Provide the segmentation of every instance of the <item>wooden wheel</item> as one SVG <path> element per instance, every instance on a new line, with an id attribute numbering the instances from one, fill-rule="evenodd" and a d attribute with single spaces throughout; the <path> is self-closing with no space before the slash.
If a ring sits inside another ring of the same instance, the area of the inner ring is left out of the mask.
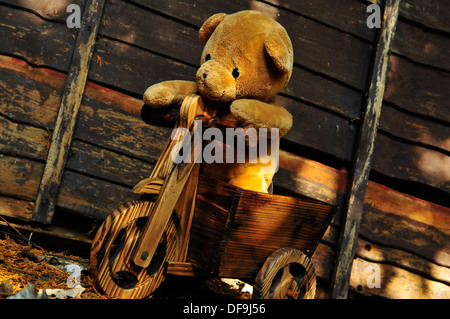
<path id="1" fill-rule="evenodd" d="M 177 255 L 177 232 L 174 213 L 168 223 L 153 256 L 147 256 L 152 259 L 148 267 L 142 268 L 134 264 L 130 258 L 140 233 L 148 219 L 154 203 L 150 201 L 134 201 L 118 208 L 106 218 L 96 235 L 91 251 L 90 260 L 91 273 L 94 279 L 97 288 L 109 296 L 120 298 L 142 298 L 148 296 L 156 290 L 165 278 L 165 265 L 167 261 L 175 260 Z"/>
<path id="2" fill-rule="evenodd" d="M 306 255 L 297 249 L 289 248 L 281 248 L 276 251 L 269 257 L 268 257 L 260 270 L 257 274 L 253 290 L 253 298 L 258 299 L 315 299 L 316 282 L 315 271 L 311 261 Z"/>

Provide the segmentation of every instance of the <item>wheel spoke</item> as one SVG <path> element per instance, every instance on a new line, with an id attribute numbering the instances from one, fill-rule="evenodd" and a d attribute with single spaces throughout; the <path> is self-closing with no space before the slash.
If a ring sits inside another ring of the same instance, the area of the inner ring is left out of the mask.
<path id="1" fill-rule="evenodd" d="M 314 268 L 309 258 L 301 252 L 292 248 L 281 248 L 273 253 L 266 261 L 260 270 L 255 280 L 253 292 L 253 298 L 268 298 L 279 299 L 292 298 L 296 299 L 301 298 L 314 298 L 316 282 Z"/>
<path id="2" fill-rule="evenodd" d="M 163 263 L 176 259 L 177 251 L 177 239 L 175 221 L 173 217 L 169 220 L 162 237 L 156 253 L 149 257 L 153 259 L 148 268 L 137 267 L 130 259 L 133 250 L 143 226 L 148 219 L 148 211 L 154 203 L 137 201 L 118 209 L 112 214 L 116 218 L 107 218 L 96 237 L 96 244 L 91 252 L 91 270 L 97 287 L 106 294 L 120 298 L 142 298 L 148 296 L 157 288 L 165 278 Z"/>

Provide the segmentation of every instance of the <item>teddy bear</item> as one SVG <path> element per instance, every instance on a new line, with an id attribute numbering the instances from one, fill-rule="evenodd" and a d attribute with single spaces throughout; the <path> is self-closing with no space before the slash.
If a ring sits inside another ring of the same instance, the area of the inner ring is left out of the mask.
<path id="1" fill-rule="evenodd" d="M 199 30 L 199 38 L 204 47 L 195 81 L 185 81 L 177 80 L 160 82 L 149 87 L 143 95 L 145 114 L 151 114 L 147 109 L 179 107 L 187 96 L 197 93 L 212 103 L 217 103 L 219 117 L 223 120 L 234 120 L 246 128 L 265 129 L 278 129 L 278 140 L 274 141 L 269 137 L 269 143 L 279 143 L 279 139 L 291 129 L 293 120 L 292 115 L 284 108 L 276 104 L 275 97 L 287 84 L 291 76 L 293 65 L 293 50 L 291 41 L 285 29 L 276 21 L 263 13 L 251 10 L 246 10 L 230 14 L 218 13 L 207 19 Z M 244 189 L 267 193 L 279 162 L 258 160 L 241 163 L 201 163 L 201 169 L 203 173 Z"/>

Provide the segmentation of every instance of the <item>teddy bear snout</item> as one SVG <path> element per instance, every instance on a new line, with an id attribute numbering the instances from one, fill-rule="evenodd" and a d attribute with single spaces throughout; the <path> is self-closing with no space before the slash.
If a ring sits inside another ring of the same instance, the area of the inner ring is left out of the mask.
<path id="1" fill-rule="evenodd" d="M 232 72 L 217 61 L 209 60 L 201 65 L 196 74 L 196 81 L 198 89 L 201 95 L 211 100 L 220 101 L 222 102 L 231 101 L 236 98 L 236 79 L 232 76 Z"/>

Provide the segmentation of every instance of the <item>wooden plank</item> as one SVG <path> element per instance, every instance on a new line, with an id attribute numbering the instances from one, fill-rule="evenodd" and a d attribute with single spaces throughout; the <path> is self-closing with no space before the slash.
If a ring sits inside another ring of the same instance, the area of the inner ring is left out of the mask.
<path id="1" fill-rule="evenodd" d="M 376 171 L 394 178 L 406 181 L 416 182 L 432 186 L 445 192 L 450 194 L 450 187 L 449 164 L 450 158 L 448 152 L 442 152 L 417 145 L 410 145 L 395 140 L 383 134 L 379 134 L 375 146 L 375 152 L 373 156 L 372 168 Z M 448 147 L 448 139 L 444 139 L 437 142 L 444 147 Z"/>
<path id="2" fill-rule="evenodd" d="M 66 167 L 76 172 L 94 177 L 113 183 L 120 184 L 125 186 L 132 187 L 140 181 L 148 176 L 154 166 L 138 159 L 134 158 L 105 149 L 95 145 L 78 140 L 74 140 L 70 152 Z"/>
<path id="3" fill-rule="evenodd" d="M 361 224 L 361 231 L 367 239 L 383 245 L 387 245 L 405 250 L 414 252 L 419 255 L 442 266 L 450 267 L 450 249 L 447 244 L 450 240 L 450 235 L 441 230 L 409 218 L 379 211 L 369 206 L 364 210 L 364 218 Z M 401 240 L 396 240 L 396 238 L 401 238 Z"/>
<path id="4" fill-rule="evenodd" d="M 0 170 L 2 183 L 0 183 L 0 192 L 2 195 L 31 201 L 35 199 L 39 185 L 40 176 L 42 175 L 43 168 L 43 164 L 27 160 L 1 154 L 0 157 Z"/>
<path id="5" fill-rule="evenodd" d="M 94 81 L 106 84 L 137 95 L 142 96 L 147 87 L 155 83 L 170 79 L 185 80 L 194 80 L 197 68 L 183 64 L 177 61 L 122 43 L 107 38 L 99 37 L 94 53 L 94 57 L 101 59 L 102 63 L 92 63 L 88 79 Z"/>
<path id="6" fill-rule="evenodd" d="M 366 203 L 368 204 L 376 210 L 390 213 L 401 218 L 407 218 L 417 222 L 422 223 L 439 231 L 445 234 L 450 234 L 450 208 L 428 202 L 412 196 L 399 192 L 375 182 L 369 182 L 368 190 L 366 193 Z"/>
<path id="7" fill-rule="evenodd" d="M 200 27 L 209 16 L 218 12 L 232 13 L 244 9 L 253 9 L 268 13 L 285 27 L 293 43 L 294 51 L 302 53 L 294 55 L 295 62 L 313 70 L 334 78 L 360 89 L 365 89 L 367 77 L 366 71 L 370 62 L 371 49 L 368 43 L 347 35 L 334 29 L 280 8 L 276 8 L 264 3 L 251 4 L 235 2 L 228 2 L 224 4 L 203 1 L 197 1 L 196 5 L 183 3 L 179 1 L 171 1 L 163 3 L 151 3 L 138 1 L 141 5 L 169 14 L 174 17 Z M 129 19 L 121 13 L 117 13 L 112 19 L 117 20 L 125 19 L 125 25 L 129 25 L 127 21 L 135 15 L 131 14 Z M 163 40 L 156 40 L 162 43 L 162 47 L 166 46 L 166 42 L 175 37 L 171 35 Z M 145 48 L 151 45 L 153 41 L 146 40 Z M 193 50 L 187 49 L 189 56 L 199 48 Z M 198 58 L 193 57 L 189 59 L 197 64 Z M 158 46 L 152 46 L 151 50 L 158 50 Z M 189 41 L 197 41 L 197 36 Z M 165 50 L 162 54 L 167 55 Z M 136 23 L 141 24 L 138 19 Z M 145 42 L 140 39 L 140 43 Z M 205 14 L 211 11 L 209 15 Z M 199 20 L 201 15 L 203 19 Z"/>
<path id="8" fill-rule="evenodd" d="M 281 187 L 295 193 L 314 198 L 333 205 L 341 206 L 347 183 L 347 176 L 345 171 L 339 171 L 315 161 L 309 160 L 305 158 L 280 150 L 279 166 L 279 170 L 274 176 L 275 192 Z"/>
<path id="9" fill-rule="evenodd" d="M 335 270 L 332 281 L 331 298 L 347 298 L 352 263 L 355 248 L 355 244 L 359 231 L 364 201 L 370 169 L 376 134 L 383 98 L 389 53 L 397 22 L 399 4 L 399 0 L 386 2 L 384 11 L 383 24 L 374 62 L 374 68 L 372 72 L 371 84 L 369 88 L 367 105 L 363 117 L 356 147 L 354 168 L 352 176 L 348 198 L 347 211 L 345 217 L 337 254 Z"/>
<path id="10" fill-rule="evenodd" d="M 8 7 L 3 6 L 0 12 L 0 20 L 2 23 L 0 26 L 0 36 L 2 40 L 0 43 L 0 52 L 23 57 L 30 62 L 39 65 L 47 65 L 59 70 L 66 71 L 69 69 L 71 55 L 75 42 L 70 31 L 65 24 L 55 23 L 44 20 L 32 13 Z"/>
<path id="11" fill-rule="evenodd" d="M 448 143 L 447 139 L 450 135 L 450 126 L 442 123 L 433 121 L 430 119 L 408 113 L 389 104 L 383 104 L 379 126 L 379 131 L 414 142 L 417 142 L 425 146 L 429 145 L 444 153 L 450 151 L 450 143 Z M 388 138 L 385 142 L 389 144 Z"/>
<path id="12" fill-rule="evenodd" d="M 93 83 L 88 82 L 78 116 L 75 137 L 104 148 L 108 149 L 154 163 L 170 133 L 169 129 L 146 125 L 140 118 L 141 100 Z M 61 100 L 61 96 L 66 78 L 65 74 L 44 68 L 31 68 L 24 61 L 0 55 L 0 94 L 5 102 L 0 104 L 0 113 L 12 121 L 51 130 L 54 128 L 54 123 Z"/>
<path id="13" fill-rule="evenodd" d="M 357 125 L 350 122 L 346 119 L 329 112 L 322 110 L 310 105 L 286 98 L 278 98 L 279 105 L 285 107 L 293 116 L 294 128 L 289 131 L 283 138 L 298 144 L 310 147 L 335 156 L 343 160 L 351 161 L 354 142 L 355 142 L 357 130 Z"/>
<path id="14" fill-rule="evenodd" d="M 370 42 L 375 41 L 375 29 L 367 29 L 366 20 L 367 15 L 366 10 L 367 5 L 353 0 L 326 0 L 304 1 L 299 2 L 294 0 L 268 0 L 268 2 L 277 7 L 281 7 L 286 8 L 309 18 L 319 21 L 324 24 L 332 26 L 344 32 L 358 36 Z"/>
<path id="15" fill-rule="evenodd" d="M 443 283 L 430 280 L 419 275 L 397 267 L 387 264 L 377 264 L 380 268 L 380 288 L 374 287 L 370 288 L 367 283 L 368 279 L 374 273 L 373 268 L 369 267 L 372 263 L 366 261 L 360 258 L 356 258 L 354 262 L 354 266 L 352 270 L 351 285 L 358 292 L 370 295 L 374 295 L 394 299 L 446 299 L 450 298 L 450 286 Z"/>
<path id="16" fill-rule="evenodd" d="M 450 268 L 438 264 L 425 258 L 401 249 L 390 247 L 392 243 L 380 245 L 371 241 L 365 240 L 359 237 L 355 253 L 357 257 L 355 262 L 352 266 L 352 272 L 350 282 L 350 286 L 360 294 L 393 298 L 408 298 L 411 286 L 415 287 L 414 292 L 417 293 L 416 298 L 420 298 L 425 290 L 430 297 L 437 298 L 444 292 L 450 290 L 449 274 Z M 332 271 L 331 267 L 334 256 L 334 250 L 330 245 L 320 244 L 312 258 L 316 271 L 316 275 L 325 282 L 330 280 Z M 366 284 L 373 272 L 368 265 L 379 267 L 381 272 L 379 289 L 375 287 L 371 288 Z M 401 281 L 402 285 L 392 285 L 393 280 L 395 282 Z M 364 267 L 361 266 L 358 261 L 364 262 Z M 411 276 L 406 274 L 416 274 Z"/>
<path id="17" fill-rule="evenodd" d="M 294 66 L 290 81 L 283 91 L 283 95 L 288 95 L 291 100 L 292 97 L 315 105 L 319 107 L 353 120 L 359 117 L 364 100 L 363 94 L 357 91 L 341 85 L 332 80 L 326 79 L 319 75 Z M 284 96 L 277 96 L 277 100 L 282 103 L 287 98 Z"/>
<path id="18" fill-rule="evenodd" d="M 200 28 L 206 19 L 216 13 L 222 12 L 227 13 L 231 13 L 250 8 L 248 4 L 238 0 L 232 0 L 225 2 L 218 1 L 218 2 L 209 1 L 185 2 L 177 0 L 171 0 L 163 2 L 151 2 L 144 0 L 135 0 L 134 2 L 140 5 L 160 12 L 178 19 L 182 20 L 199 28 Z"/>
<path id="19" fill-rule="evenodd" d="M 65 171 L 61 183 L 60 191 L 55 204 L 59 207 L 69 210 L 78 214 L 89 216 L 101 220 L 105 219 L 119 205 L 129 201 L 138 199 L 139 195 L 131 193 L 131 188 L 122 186 L 109 182 L 89 177 L 69 171 Z"/>
<path id="20" fill-rule="evenodd" d="M 151 11 L 146 10 L 133 4 L 122 1 L 114 0 L 106 2 L 102 23 L 100 27 L 99 33 L 115 39 L 141 47 L 151 51 L 170 56 L 175 59 L 183 61 L 189 64 L 198 66 L 203 48 L 198 38 L 198 29 L 188 26 Z M 152 33 L 147 31 L 152 29 Z"/>
<path id="21" fill-rule="evenodd" d="M 436 70 L 410 62 L 392 54 L 389 59 L 390 66 L 387 79 L 384 100 L 409 111 L 435 118 L 450 123 L 450 109 L 448 106 L 448 87 L 450 87 L 450 73 Z"/>
<path id="22" fill-rule="evenodd" d="M 66 167 L 81 173 L 96 177 L 113 182 L 127 185 L 131 188 L 141 180 L 147 177 L 153 166 L 141 160 L 111 151 L 89 143 L 78 140 L 74 140 L 68 158 Z M 29 158 L 41 161 L 45 161 L 50 143 L 50 137 L 51 133 L 48 130 L 20 123 L 15 123 L 0 114 L 0 147 L 3 153 L 10 155 Z"/>
<path id="23" fill-rule="evenodd" d="M 85 1 L 83 0 L 71 0 L 70 3 L 64 0 L 55 0 L 50 2 L 46 1 L 20 0 L 22 1 L 10 0 L 2 0 L 1 2 L 22 8 L 30 10 L 34 13 L 45 19 L 50 20 L 62 22 L 66 23 L 66 18 L 68 17 L 68 13 L 66 11 L 67 6 L 70 4 L 76 4 L 83 8 Z"/>
<path id="24" fill-rule="evenodd" d="M 393 190 L 385 186 L 369 181 L 367 188 L 364 208 L 366 213 L 363 217 L 360 232 L 361 236 L 370 240 L 370 252 L 364 247 L 369 243 L 359 237 L 356 248 L 357 255 L 376 262 L 381 262 L 395 265 L 401 268 L 399 272 L 406 270 L 419 273 L 422 277 L 440 281 L 447 272 L 448 252 L 447 244 L 450 233 L 450 208 L 433 204 Z M 282 151 L 280 155 L 280 169 L 276 175 L 275 191 L 284 186 L 294 192 L 320 199 L 331 204 L 340 205 L 344 200 L 343 194 L 346 188 L 346 175 L 345 171 L 335 169 Z M 336 244 L 337 228 L 330 227 L 312 258 L 318 277 L 330 281 L 335 252 L 331 245 Z M 290 174 L 286 178 L 279 174 Z M 293 182 L 287 182 L 292 178 Z M 356 266 L 352 266 L 353 272 Z"/>
<path id="25" fill-rule="evenodd" d="M 439 33 L 433 32 L 430 30 L 422 28 L 407 21 L 400 20 L 397 27 L 396 36 L 393 43 L 392 51 L 420 63 L 426 64 L 438 68 L 450 71 L 450 62 L 448 58 L 450 54 L 450 36 Z"/>
<path id="26" fill-rule="evenodd" d="M 14 121 L 28 124 L 50 130 L 54 128 L 54 125 L 63 90 L 66 77 L 64 73 L 55 72 L 45 68 L 35 68 L 29 67 L 27 63 L 21 60 L 5 56 L 0 55 L 0 76 L 1 96 L 3 103 L 0 103 L 0 111 L 4 116 L 9 118 Z"/>
<path id="27" fill-rule="evenodd" d="M 400 15 L 412 20 L 420 23 L 434 29 L 441 30 L 446 32 L 450 32 L 450 27 L 448 23 L 448 17 L 450 14 L 450 4 L 446 1 L 431 2 L 424 0 L 406 0 L 401 4 L 400 11 Z"/>
<path id="28" fill-rule="evenodd" d="M 80 109 L 74 137 L 112 151 L 143 160 L 147 162 L 154 163 L 160 154 L 163 147 L 170 135 L 169 129 L 152 126 L 145 124 L 142 120 L 135 116 L 131 116 L 123 111 L 108 106 L 100 100 L 89 99 L 85 99 Z"/>
<path id="29" fill-rule="evenodd" d="M 365 259 L 366 261 L 380 263 L 387 263 L 421 275 L 422 277 L 426 277 L 433 280 L 440 281 L 450 286 L 450 268 L 439 265 L 426 259 L 422 258 L 417 255 L 407 252 L 403 250 L 386 246 L 381 246 L 369 241 L 359 238 L 357 244 L 355 254 L 360 257 Z"/>
<path id="30" fill-rule="evenodd" d="M 0 215 L 13 217 L 25 220 L 31 219 L 32 212 L 34 204 L 34 201 L 23 200 L 2 196 L 0 194 Z"/>
<path id="31" fill-rule="evenodd" d="M 347 173 L 343 170 L 338 170 L 314 161 L 309 160 L 280 150 L 280 168 L 275 177 L 275 190 L 282 188 L 288 189 L 291 192 L 318 199 L 327 203 L 334 205 L 341 206 L 344 200 L 347 182 Z M 375 182 L 369 180 L 366 194 L 365 203 L 378 210 L 392 214 L 401 218 L 408 218 L 437 229 L 447 235 L 450 231 L 450 208 L 428 202 L 406 194 L 399 192 Z M 339 219 L 334 222 L 339 225 Z"/>
<path id="32" fill-rule="evenodd" d="M 61 187 L 56 204 L 59 207 L 63 208 L 98 219 L 103 219 L 110 213 L 120 204 L 129 200 L 136 199 L 137 195 L 131 193 L 131 188 L 120 186 L 116 184 L 85 176 L 78 173 L 68 171 L 63 174 Z M 29 212 L 21 210 L 16 212 L 11 212 L 10 208 L 19 205 L 24 208 L 25 202 L 29 203 L 35 200 L 41 176 L 44 168 L 44 164 L 30 160 L 0 154 L 0 177 L 2 181 L 0 184 L 0 197 L 6 197 L 17 198 L 20 202 L 13 204 L 9 201 L 5 204 L 8 209 L 5 208 L 5 215 L 9 212 L 13 213 L 16 218 L 30 218 Z"/>
<path id="33" fill-rule="evenodd" d="M 11 155 L 19 155 L 42 160 L 45 160 L 50 142 L 50 132 L 46 131 L 46 130 L 19 123 L 14 123 L 7 118 L 0 114 L 0 140 L 1 152 Z"/>
<path id="34" fill-rule="evenodd" d="M 91 58 L 104 5 L 104 0 L 93 0 L 87 2 L 82 18 L 82 27 L 78 34 L 64 93 L 63 94 L 60 108 L 58 114 L 46 164 L 39 189 L 33 213 L 33 220 L 43 223 L 51 223 L 52 218 L 55 207 L 55 202 L 68 153 L 76 121 L 77 116 L 85 86 Z"/>

